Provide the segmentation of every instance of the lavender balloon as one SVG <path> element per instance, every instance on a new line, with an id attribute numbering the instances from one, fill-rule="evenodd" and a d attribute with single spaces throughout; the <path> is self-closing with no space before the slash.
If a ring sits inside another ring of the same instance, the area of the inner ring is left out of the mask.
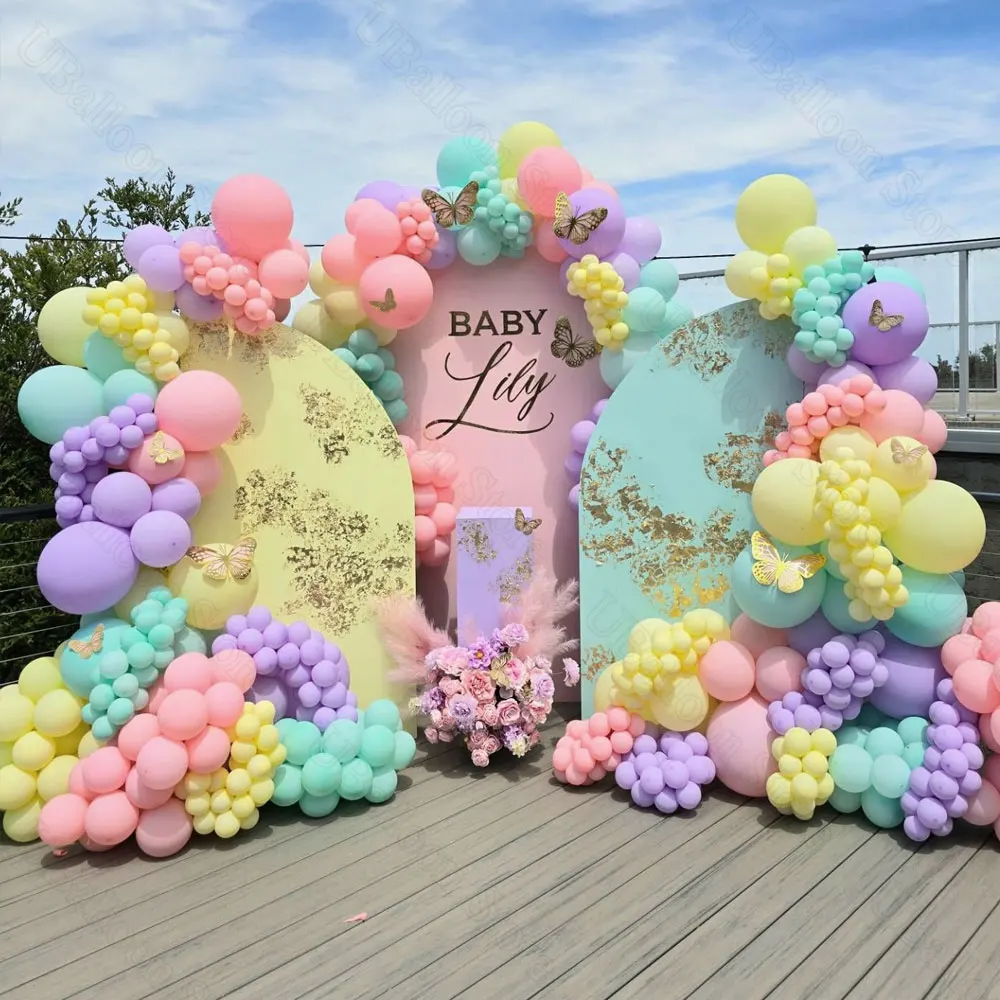
<path id="1" fill-rule="evenodd" d="M 901 361 L 914 354 L 926 337 L 929 325 L 929 314 L 925 303 L 919 293 L 907 286 L 888 282 L 879 282 L 865 285 L 851 296 L 843 308 L 842 317 L 844 326 L 854 335 L 854 343 L 850 350 L 850 358 L 871 365 L 886 365 Z"/>
<path id="2" fill-rule="evenodd" d="M 609 260 L 616 272 L 624 280 L 624 290 L 629 293 L 640 284 L 641 276 L 641 270 L 639 262 L 628 253 L 618 252 Z"/>
<path id="3" fill-rule="evenodd" d="M 143 515 L 133 525 L 130 535 L 130 544 L 137 559 L 145 565 L 155 568 L 165 568 L 173 565 L 181 559 L 192 543 L 192 534 L 189 525 L 180 515 L 166 510 L 155 510 Z"/>
<path id="4" fill-rule="evenodd" d="M 441 270 L 452 264 L 457 255 L 457 237 L 455 232 L 437 227 L 440 238 L 438 244 L 432 249 L 430 258 L 424 265 L 427 270 Z"/>
<path id="5" fill-rule="evenodd" d="M 95 484 L 90 501 L 97 519 L 107 524 L 123 528 L 131 528 L 137 521 L 152 509 L 152 493 L 148 484 L 139 476 L 129 472 L 118 472 L 101 480 Z"/>
<path id="6" fill-rule="evenodd" d="M 827 368 L 826 364 L 810 361 L 799 348 L 793 344 L 788 347 L 786 355 L 786 361 L 792 373 L 807 385 L 811 386 L 816 384 L 820 376 Z"/>
<path id="7" fill-rule="evenodd" d="M 885 647 L 879 657 L 889 670 L 886 683 L 871 694 L 870 703 L 890 717 L 900 719 L 910 716 L 927 717 L 930 704 L 934 701 L 937 685 L 946 675 L 941 660 L 940 647 L 932 648 L 913 646 L 888 633 Z"/>
<path id="8" fill-rule="evenodd" d="M 835 636 L 839 631 L 828 622 L 821 612 L 817 611 L 813 616 L 802 623 L 787 629 L 787 645 L 803 656 L 807 656 L 811 649 L 821 646 Z"/>
<path id="9" fill-rule="evenodd" d="M 873 372 L 874 381 L 883 389 L 893 389 L 907 392 L 923 404 L 928 404 L 938 389 L 938 380 L 937 373 L 931 364 L 922 358 L 909 357 L 891 364 L 877 366 Z"/>
<path id="10" fill-rule="evenodd" d="M 588 419 L 577 422 L 571 429 L 571 451 L 565 462 L 565 469 L 573 484 L 569 496 L 569 502 L 572 507 L 578 508 L 579 484 L 583 461 L 589 441 L 608 402 L 608 398 L 604 398 L 596 403 L 592 409 Z"/>
<path id="11" fill-rule="evenodd" d="M 201 495 L 196 485 L 188 479 L 182 478 L 177 478 L 155 486 L 152 490 L 151 497 L 151 509 L 170 511 L 189 521 L 193 518 L 200 508 L 201 502 Z"/>
<path id="12" fill-rule="evenodd" d="M 144 224 L 130 231 L 125 237 L 123 243 L 123 253 L 128 263 L 137 270 L 143 254 L 152 247 L 159 246 L 174 246 L 174 239 L 168 231 L 160 226 L 152 224 Z"/>
<path id="13" fill-rule="evenodd" d="M 871 630 L 857 636 L 840 634 L 809 651 L 801 679 L 805 691 L 819 699 L 825 708 L 824 725 L 834 731 L 840 728 L 844 721 L 856 719 L 860 713 L 863 702 L 888 680 L 888 668 L 879 658 L 885 646 L 885 639 L 881 633 Z"/>
<path id="14" fill-rule="evenodd" d="M 856 375 L 865 375 L 873 379 L 877 384 L 881 384 L 870 367 L 857 361 L 849 360 L 843 366 L 836 368 L 824 365 L 817 384 L 827 384 L 838 385 L 843 381 Z"/>
<path id="15" fill-rule="evenodd" d="M 219 319 L 223 314 L 223 301 L 212 296 L 203 296 L 196 293 L 190 283 L 186 282 L 177 289 L 175 299 L 178 310 L 187 318 L 196 322 L 209 322 Z"/>
<path id="16" fill-rule="evenodd" d="M 653 807 L 665 814 L 671 814 L 681 809 L 695 809 L 702 800 L 702 787 L 713 781 L 716 775 L 715 766 L 708 754 L 708 740 L 700 733 L 681 734 L 668 731 L 657 737 L 648 731 L 636 739 L 632 750 L 623 759 L 615 770 L 615 780 L 619 787 L 630 792 L 634 803 L 645 808 Z"/>
<path id="17" fill-rule="evenodd" d="M 175 243 L 178 248 L 189 242 L 193 242 L 203 246 L 215 246 L 225 251 L 223 242 L 214 229 L 207 227 L 191 227 L 178 234 L 175 239 Z"/>
<path id="18" fill-rule="evenodd" d="M 602 260 L 610 257 L 617 249 L 625 233 L 625 214 L 617 197 L 609 192 L 595 188 L 584 188 L 568 197 L 574 214 L 579 215 L 592 210 L 602 208 L 607 210 L 607 216 L 582 245 L 577 245 L 569 239 L 559 239 L 559 243 L 571 257 L 579 259 L 588 254 L 593 254 Z"/>
<path id="19" fill-rule="evenodd" d="M 380 180 L 371 182 L 361 188 L 357 193 L 354 200 L 372 199 L 378 202 L 388 209 L 394 212 L 398 203 L 403 199 L 404 190 L 402 186 L 393 181 Z"/>
<path id="20" fill-rule="evenodd" d="M 624 234 L 619 245 L 619 253 L 626 254 L 635 259 L 640 266 L 653 259 L 660 251 L 662 244 L 662 234 L 656 222 L 646 217 L 627 217 L 625 224 Z"/>
<path id="21" fill-rule="evenodd" d="M 149 248 L 143 253 L 137 266 L 137 270 L 151 290 L 161 292 L 174 292 L 185 283 L 184 269 L 179 250 L 172 244 L 170 245 L 156 245 Z"/>

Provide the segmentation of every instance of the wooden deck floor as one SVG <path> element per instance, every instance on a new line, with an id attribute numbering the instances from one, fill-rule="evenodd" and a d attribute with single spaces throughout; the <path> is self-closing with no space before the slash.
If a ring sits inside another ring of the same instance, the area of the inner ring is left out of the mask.
<path id="1" fill-rule="evenodd" d="M 392 804 L 343 810 L 327 821 L 308 821 L 293 811 L 270 809 L 261 828 L 221 846 L 200 841 L 175 858 L 152 862 L 125 848 L 103 855 L 72 854 L 58 861 L 41 848 L 0 844 L 0 998 L 22 1000 L 168 1000 L 335 998 L 522 1000 L 533 998 L 695 1000 L 830 1000 L 893 997 L 973 1000 L 997 996 L 995 956 L 1000 945 L 1000 853 L 995 840 L 976 830 L 918 848 L 894 833 L 877 832 L 859 820 L 826 812 L 809 825 L 778 818 L 767 805 L 714 789 L 694 815 L 669 818 L 634 808 L 619 791 L 570 790 L 555 783 L 542 752 L 518 766 L 477 773 L 457 751 L 422 750 Z M 362 925 L 343 922 L 361 911 L 369 915 Z"/>

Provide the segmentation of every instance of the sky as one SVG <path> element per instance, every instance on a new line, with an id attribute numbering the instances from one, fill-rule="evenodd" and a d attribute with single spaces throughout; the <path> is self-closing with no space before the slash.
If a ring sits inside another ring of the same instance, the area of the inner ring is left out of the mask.
<path id="1" fill-rule="evenodd" d="M 665 255 L 730 254 L 742 249 L 732 218 L 741 189 L 761 174 L 787 171 L 809 182 L 819 202 L 819 220 L 844 247 L 1000 237 L 1000 85 L 995 54 L 1000 38 L 1000 4 L 967 0 L 959 17 L 945 0 L 885 0 L 862 7 L 846 0 L 796 5 L 760 0 L 752 6 L 713 0 L 524 0 L 413 0 L 403 3 L 332 0 L 174 0 L 138 5 L 132 0 L 16 0 L 6 6 L 0 45 L 0 195 L 25 199 L 18 232 L 47 232 L 59 217 L 73 218 L 107 175 L 121 179 L 168 165 L 197 188 L 197 205 L 207 211 L 216 186 L 235 173 L 265 173 L 286 187 L 296 209 L 295 238 L 317 245 L 343 229 L 343 211 L 362 185 L 379 178 L 417 185 L 433 183 L 436 153 L 447 140 L 477 125 L 497 139 L 514 121 L 545 121 L 592 174 L 616 186 L 628 214 L 649 215 L 663 228 Z M 925 284 L 933 323 L 957 320 L 956 259 L 941 256 L 906 262 Z M 972 255 L 971 320 L 1000 322 L 1000 254 L 999 250 Z M 679 296 L 698 313 L 732 301 L 721 280 L 683 282 Z M 954 328 L 932 332 L 921 354 L 955 356 Z M 723 267 L 725 260 L 677 259 L 681 274 Z M 973 327 L 973 340 L 994 342 L 994 327 Z"/>

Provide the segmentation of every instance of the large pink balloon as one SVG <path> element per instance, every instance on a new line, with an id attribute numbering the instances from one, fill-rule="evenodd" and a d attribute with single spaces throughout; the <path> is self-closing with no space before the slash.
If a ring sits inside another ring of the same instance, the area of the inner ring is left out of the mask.
<path id="1" fill-rule="evenodd" d="M 76 843 L 84 834 L 88 804 L 86 800 L 74 794 L 68 793 L 54 797 L 44 805 L 39 816 L 38 825 L 39 837 L 47 845 L 54 848 L 64 848 Z"/>
<path id="2" fill-rule="evenodd" d="M 533 244 L 539 254 L 543 259 L 552 263 L 561 263 L 567 259 L 568 255 L 553 231 L 551 220 L 541 219 L 535 228 Z"/>
<path id="3" fill-rule="evenodd" d="M 309 270 L 308 261 L 304 261 L 293 249 L 281 248 L 268 253 L 261 259 L 258 270 L 259 282 L 278 298 L 290 299 L 302 292 L 308 286 Z"/>
<path id="4" fill-rule="evenodd" d="M 349 285 L 356 285 L 370 260 L 358 251 L 355 236 L 346 233 L 336 235 L 326 242 L 321 252 L 321 260 L 323 268 L 327 275 L 334 280 Z"/>
<path id="5" fill-rule="evenodd" d="M 188 815 L 182 802 L 174 797 L 157 808 L 145 811 L 140 815 L 136 830 L 136 840 L 139 847 L 147 856 L 158 858 L 165 857 L 178 853 L 190 840 L 193 830 L 192 816 Z"/>
<path id="6" fill-rule="evenodd" d="M 204 452 L 220 446 L 227 442 L 239 426 L 243 411 L 239 392 L 226 378 L 213 372 L 202 370 L 192 370 L 183 373 L 163 387 L 156 401 L 155 410 L 161 430 L 176 437 L 187 451 Z"/>
<path id="7" fill-rule="evenodd" d="M 770 727 L 767 717 L 767 704 L 759 697 L 752 695 L 737 702 L 720 705 L 711 717 L 706 733 L 709 744 L 709 755 L 716 766 L 717 776 L 723 784 L 738 794 L 754 797 L 763 797 L 766 793 L 766 779 L 776 768 L 771 753 L 771 744 L 776 735 Z"/>
<path id="8" fill-rule="evenodd" d="M 215 228 L 231 255 L 244 256 L 256 261 L 272 250 L 282 247 L 291 234 L 294 216 L 291 200 L 280 185 L 266 177 L 248 174 L 234 177 L 222 184 L 212 201 L 211 212 Z"/>
<path id="9" fill-rule="evenodd" d="M 359 281 L 359 295 L 362 307 L 370 319 L 381 327 L 397 330 L 408 328 L 418 323 L 427 315 L 433 301 L 433 283 L 426 269 L 411 257 L 395 254 L 374 261 L 367 266 Z M 387 310 L 380 309 L 376 303 L 386 305 L 390 291 L 395 304 Z"/>
<path id="10" fill-rule="evenodd" d="M 517 176 L 518 192 L 531 211 L 537 215 L 548 218 L 554 217 L 556 196 L 560 193 L 568 194 L 579 190 L 583 183 L 581 166 L 572 155 L 563 147 L 541 147 L 528 154 L 519 166 Z"/>
<path id="11" fill-rule="evenodd" d="M 386 257 L 394 253 L 403 241 L 403 235 L 399 219 L 395 213 L 383 208 L 377 211 L 373 208 L 359 217 L 353 230 L 357 252 L 368 259 Z"/>

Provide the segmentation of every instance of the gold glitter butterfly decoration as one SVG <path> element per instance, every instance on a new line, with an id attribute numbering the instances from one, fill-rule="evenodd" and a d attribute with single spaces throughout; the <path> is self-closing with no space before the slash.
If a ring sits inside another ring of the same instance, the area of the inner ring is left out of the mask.
<path id="1" fill-rule="evenodd" d="M 373 300 L 369 301 L 371 305 L 380 312 L 387 313 L 395 309 L 397 305 L 392 288 L 387 288 L 383 301 Z"/>
<path id="2" fill-rule="evenodd" d="M 574 213 L 573 206 L 565 193 L 561 192 L 556 196 L 553 232 L 558 238 L 570 240 L 576 246 L 582 246 L 608 217 L 608 208 L 599 207 L 583 212 L 578 215 Z"/>
<path id="3" fill-rule="evenodd" d="M 431 210 L 438 225 L 449 230 L 457 225 L 465 226 L 473 222 L 479 189 L 479 184 L 475 181 L 469 181 L 461 190 L 452 203 L 439 193 L 430 189 L 424 189 L 421 194 L 422 200 Z"/>
<path id="4" fill-rule="evenodd" d="M 215 544 L 204 546 L 191 546 L 185 556 L 201 569 L 205 579 L 220 582 L 230 579 L 241 582 L 249 577 L 253 568 L 253 559 L 257 545 L 256 539 L 248 537 L 239 540 L 235 546 L 224 544 Z"/>
<path id="5" fill-rule="evenodd" d="M 907 449 L 902 442 L 895 438 L 890 441 L 891 454 L 893 462 L 898 465 L 911 466 L 918 464 L 920 460 L 930 450 L 924 445 L 917 445 L 911 449 Z"/>
<path id="6" fill-rule="evenodd" d="M 103 646 L 103 640 L 105 629 L 104 624 L 97 624 L 91 637 L 86 640 L 71 640 L 68 645 L 70 650 L 84 660 L 87 660 L 101 651 Z"/>
<path id="7" fill-rule="evenodd" d="M 898 314 L 885 314 L 881 300 L 875 299 L 872 305 L 868 321 L 870 325 L 875 327 L 882 332 L 887 332 L 903 323 L 905 316 Z"/>
<path id="8" fill-rule="evenodd" d="M 528 520 L 520 507 L 515 508 L 515 528 L 524 535 L 531 535 L 542 523 L 541 519 L 534 519 Z"/>
<path id="9" fill-rule="evenodd" d="M 792 594 L 802 590 L 804 581 L 811 578 L 825 566 L 826 556 L 814 553 L 790 558 L 780 554 L 772 541 L 762 533 L 758 531 L 751 536 L 751 553 L 755 561 L 752 567 L 752 573 L 756 581 L 763 586 L 776 586 L 781 593 Z"/>
<path id="10" fill-rule="evenodd" d="M 569 319 L 565 316 L 560 316 L 556 322 L 553 341 L 550 345 L 551 354 L 558 359 L 563 360 L 570 368 L 578 368 L 586 361 L 598 355 L 598 346 L 593 339 L 587 340 L 575 338 Z"/>
<path id="11" fill-rule="evenodd" d="M 176 460 L 184 458 L 184 451 L 179 449 L 173 449 L 167 446 L 165 436 L 162 431 L 158 431 L 154 435 L 150 443 L 148 453 L 156 465 L 163 465 Z"/>

